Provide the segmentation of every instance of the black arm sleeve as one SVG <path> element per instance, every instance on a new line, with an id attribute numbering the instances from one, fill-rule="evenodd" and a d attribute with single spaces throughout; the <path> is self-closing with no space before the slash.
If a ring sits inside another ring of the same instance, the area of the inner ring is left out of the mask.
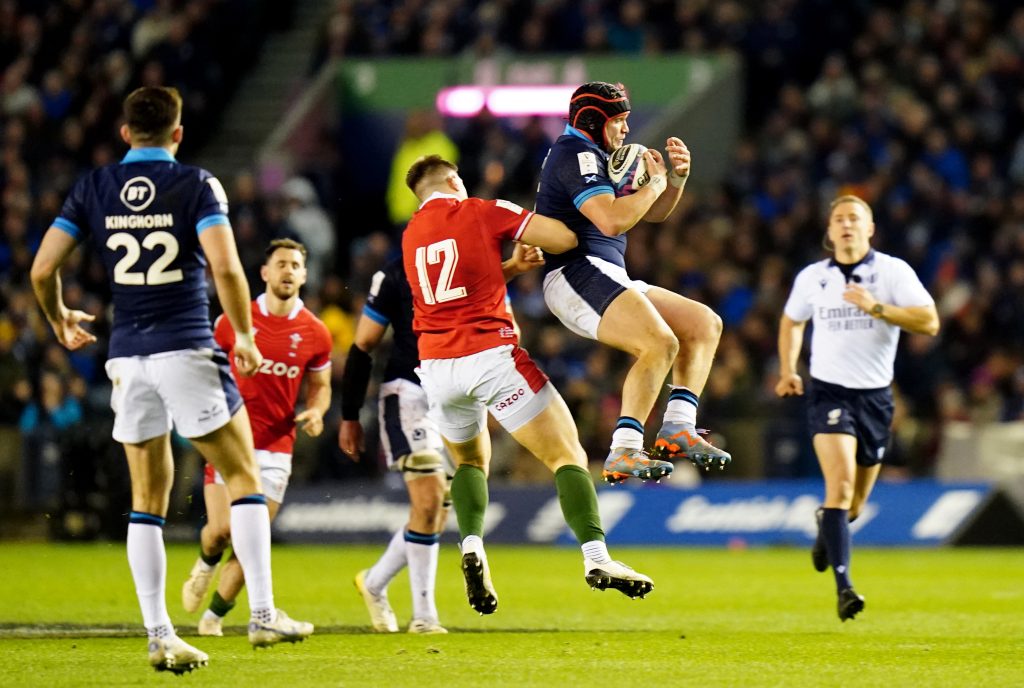
<path id="1" fill-rule="evenodd" d="M 372 360 L 369 354 L 363 351 L 353 343 L 350 349 L 340 385 L 341 389 L 341 412 L 343 420 L 358 420 L 360 411 L 364 403 L 372 369 Z"/>

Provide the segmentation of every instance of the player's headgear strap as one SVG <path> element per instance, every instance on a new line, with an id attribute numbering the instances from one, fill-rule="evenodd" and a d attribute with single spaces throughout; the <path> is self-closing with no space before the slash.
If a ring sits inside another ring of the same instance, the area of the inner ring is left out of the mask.
<path id="1" fill-rule="evenodd" d="M 574 127 L 588 134 L 594 142 L 607 148 L 604 133 L 604 126 L 609 119 L 631 110 L 630 102 L 623 88 L 619 85 L 603 82 L 588 82 L 579 87 L 571 96 L 569 112 L 569 124 Z"/>

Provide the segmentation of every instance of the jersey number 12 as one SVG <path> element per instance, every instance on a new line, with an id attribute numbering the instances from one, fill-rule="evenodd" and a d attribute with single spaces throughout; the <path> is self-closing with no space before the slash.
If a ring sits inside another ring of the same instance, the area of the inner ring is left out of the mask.
<path id="1" fill-rule="evenodd" d="M 465 286 L 451 288 L 452 281 L 459 258 L 458 248 L 454 239 L 449 238 L 416 249 L 415 260 L 419 284 L 425 302 L 429 305 L 450 301 L 466 297 L 467 293 Z M 441 269 L 436 286 L 430 284 L 427 270 L 427 264 L 433 265 L 442 262 Z"/>

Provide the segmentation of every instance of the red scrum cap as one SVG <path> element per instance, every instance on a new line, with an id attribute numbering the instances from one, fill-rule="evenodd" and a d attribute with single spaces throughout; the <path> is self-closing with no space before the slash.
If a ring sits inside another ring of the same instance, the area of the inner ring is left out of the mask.
<path id="1" fill-rule="evenodd" d="M 596 81 L 583 84 L 573 94 L 570 101 L 569 116 L 569 124 L 575 128 L 588 134 L 592 140 L 607 150 L 608 146 L 604 133 L 604 126 L 609 119 L 631 110 L 630 102 L 622 85 Z"/>

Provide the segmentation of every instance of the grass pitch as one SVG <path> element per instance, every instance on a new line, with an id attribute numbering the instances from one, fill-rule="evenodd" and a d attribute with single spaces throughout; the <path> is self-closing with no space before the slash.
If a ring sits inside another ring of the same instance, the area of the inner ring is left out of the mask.
<path id="1" fill-rule="evenodd" d="M 440 687 L 539 686 L 621 688 L 632 686 L 1011 686 L 1024 684 L 1024 550 L 854 550 L 853 571 L 858 590 L 867 597 L 867 609 L 854 621 L 838 622 L 832 575 L 813 572 L 807 551 L 790 549 L 718 550 L 612 548 L 615 555 L 655 578 L 655 591 L 644 601 L 632 601 L 613 591 L 591 592 L 584 583 L 580 555 L 575 549 L 544 547 L 489 547 L 490 564 L 501 602 L 495 615 L 480 618 L 466 605 L 455 545 L 444 544 L 439 563 L 438 604 L 448 636 L 377 635 L 369 633 L 366 611 L 352 585 L 353 573 L 375 561 L 382 548 L 279 546 L 274 549 L 275 600 L 295 618 L 314 621 L 318 633 L 304 644 L 253 651 L 242 634 L 247 615 L 244 598 L 227 619 L 229 635 L 223 638 L 194 638 L 196 618 L 181 611 L 179 589 L 195 558 L 196 547 L 171 546 L 168 555 L 168 606 L 180 634 L 211 655 L 210 666 L 181 679 L 151 671 L 146 661 L 144 634 L 122 543 L 90 545 L 0 544 L 0 656 L 6 658 L 0 684 L 14 686 L 136 686 L 192 683 L 205 686 L 423 686 Z M 391 586 L 390 599 L 401 621 L 408 622 L 411 607 L 404 573 Z"/>

